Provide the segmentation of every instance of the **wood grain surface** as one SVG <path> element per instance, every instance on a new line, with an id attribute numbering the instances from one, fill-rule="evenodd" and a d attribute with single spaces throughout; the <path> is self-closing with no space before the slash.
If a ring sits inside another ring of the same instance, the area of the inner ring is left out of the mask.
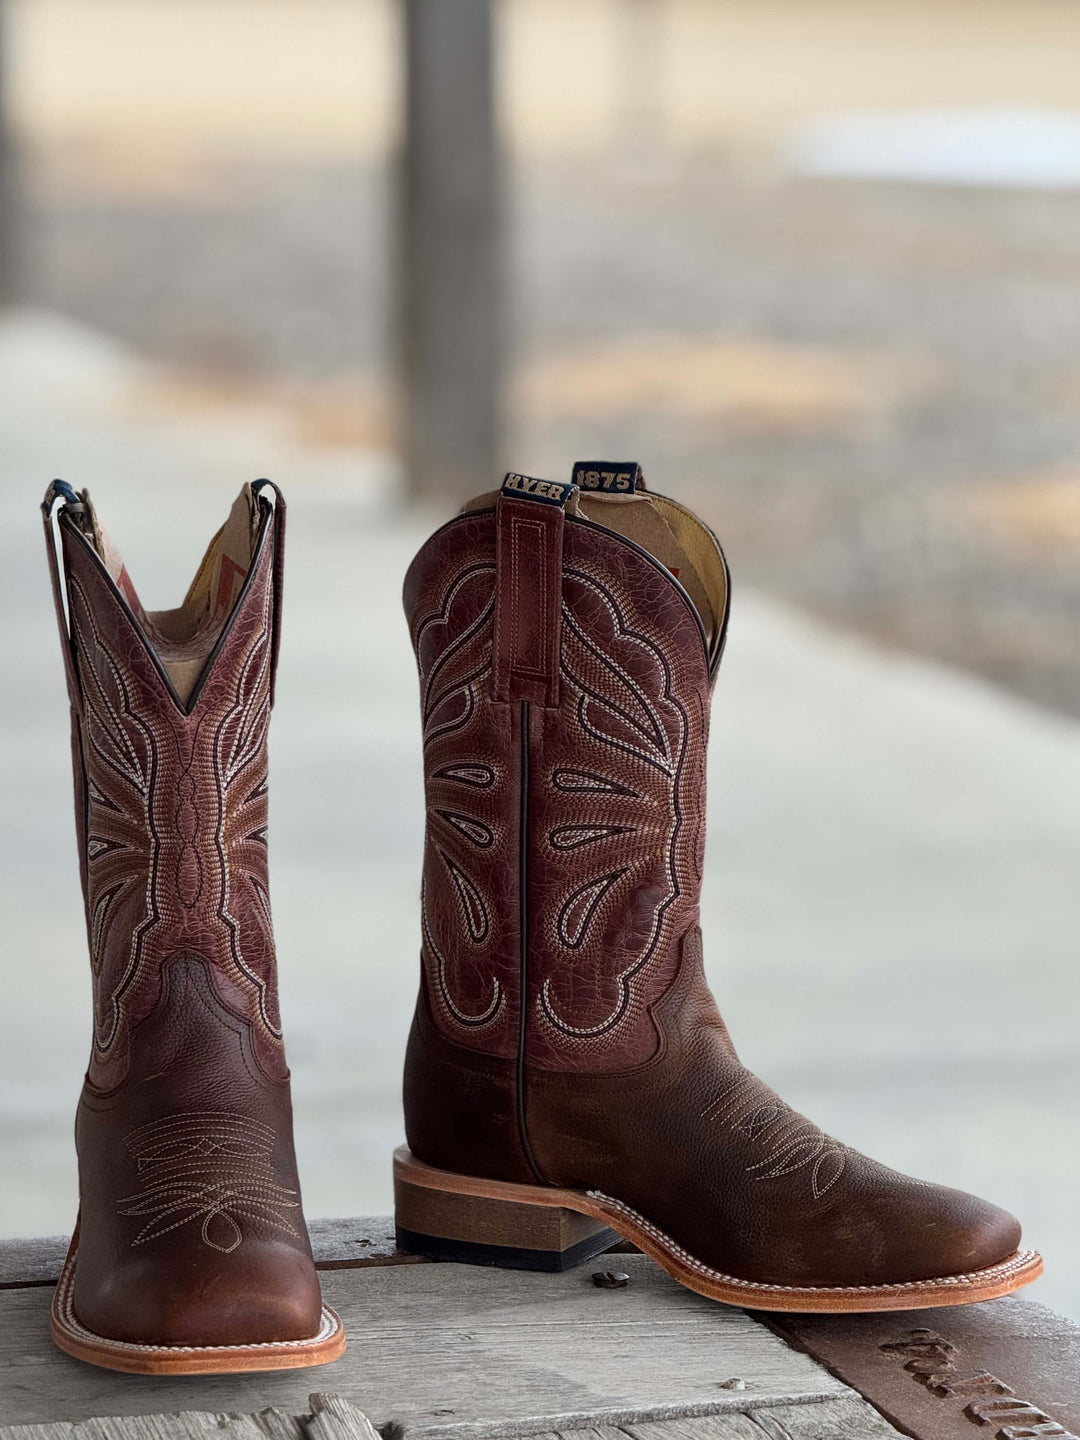
<path id="1" fill-rule="evenodd" d="M 559 1276 L 444 1264 L 380 1265 L 322 1271 L 325 1297 L 346 1323 L 350 1345 L 344 1359 L 321 1370 L 190 1378 L 124 1376 L 76 1362 L 50 1344 L 46 1324 L 51 1292 L 43 1285 L 0 1292 L 0 1420 L 8 1424 L 197 1411 L 251 1415 L 272 1406 L 290 1415 L 306 1414 L 313 1376 L 357 1406 L 380 1428 L 392 1422 L 396 1434 L 436 1437 L 509 1435 L 598 1424 L 619 1425 L 852 1395 L 827 1370 L 741 1311 L 711 1303 L 681 1288 L 643 1256 L 624 1255 L 617 1264 L 632 1277 L 626 1289 L 599 1289 L 590 1280 L 595 1263 Z"/>
<path id="2" fill-rule="evenodd" d="M 228 1440 L 381 1440 L 367 1416 L 343 1396 L 312 1394 L 309 1414 L 295 1417 L 273 1408 L 253 1415 L 224 1415 L 190 1411 L 172 1415 L 113 1418 L 89 1421 L 0 1428 L 0 1440 L 203 1440 L 212 1433 Z M 537 1432 L 533 1440 L 899 1440 L 898 1433 L 867 1404 L 854 1396 L 822 1401 L 768 1406 L 752 1410 L 616 1426 L 603 1424 Z"/>
<path id="3" fill-rule="evenodd" d="M 423 1258 L 398 1251 L 394 1239 L 394 1221 L 392 1216 L 316 1219 L 308 1225 L 317 1266 L 321 1269 L 347 1268 L 372 1265 L 425 1263 Z M 37 1238 L 0 1240 L 0 1289 L 40 1285 L 54 1285 L 59 1278 L 70 1240 L 69 1235 Z"/>

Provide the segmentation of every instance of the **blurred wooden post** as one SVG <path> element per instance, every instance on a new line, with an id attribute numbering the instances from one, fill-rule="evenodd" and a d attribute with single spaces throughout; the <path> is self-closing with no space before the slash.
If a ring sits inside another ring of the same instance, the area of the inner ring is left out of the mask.
<path id="1" fill-rule="evenodd" d="M 399 273 L 401 283 L 405 382 L 405 453 L 411 493 L 459 500 L 496 485 L 500 445 L 502 342 L 502 258 L 498 143 L 495 132 L 491 0 L 404 0 L 406 37 L 406 131 L 403 163 Z"/>

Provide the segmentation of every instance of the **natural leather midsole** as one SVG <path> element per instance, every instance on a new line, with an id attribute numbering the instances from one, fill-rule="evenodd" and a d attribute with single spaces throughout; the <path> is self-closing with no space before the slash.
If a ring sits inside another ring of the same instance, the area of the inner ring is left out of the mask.
<path id="1" fill-rule="evenodd" d="M 515 1205 L 576 1211 L 614 1229 L 651 1257 L 679 1282 L 707 1297 L 749 1308 L 819 1312 L 845 1311 L 856 1312 L 966 1304 L 1007 1294 L 1034 1280 L 1042 1271 L 1042 1259 L 1036 1251 L 1020 1250 L 993 1266 L 965 1274 L 877 1285 L 793 1286 L 744 1279 L 715 1270 L 693 1256 L 648 1219 L 619 1200 L 597 1191 L 583 1191 L 488 1180 L 437 1170 L 418 1161 L 405 1146 L 394 1153 L 395 1181 L 408 1185 Z"/>
<path id="2" fill-rule="evenodd" d="M 76 1233 L 55 1292 L 50 1319 L 52 1338 L 65 1352 L 88 1363 L 132 1373 L 224 1373 L 277 1368 L 295 1368 L 329 1363 L 345 1351 L 345 1338 L 341 1320 L 333 1310 L 323 1304 L 318 1333 L 305 1339 L 204 1346 L 139 1343 L 115 1340 L 95 1334 L 79 1321 L 73 1302 L 75 1272 L 78 1254 Z"/>

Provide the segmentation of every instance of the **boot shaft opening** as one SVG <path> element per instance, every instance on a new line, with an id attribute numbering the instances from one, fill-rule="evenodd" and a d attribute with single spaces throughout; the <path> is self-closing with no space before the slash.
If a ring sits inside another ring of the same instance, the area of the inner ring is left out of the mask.
<path id="1" fill-rule="evenodd" d="M 639 478 L 639 488 L 627 491 L 580 490 L 567 506 L 567 514 L 577 515 L 632 542 L 662 564 L 685 590 L 701 622 L 711 660 L 724 639 L 729 599 L 729 573 L 719 542 L 711 530 L 688 509 L 673 499 L 646 489 Z M 476 496 L 463 507 L 463 512 L 489 508 L 496 504 L 499 492 L 495 491 Z"/>
<path id="2" fill-rule="evenodd" d="M 186 705 L 195 689 L 236 604 L 253 559 L 261 521 L 259 501 L 252 486 L 245 483 L 232 507 L 227 520 L 212 538 L 183 601 L 175 608 L 153 611 L 144 608 L 124 562 L 98 518 L 88 492 L 81 492 L 78 528 L 100 558 L 111 579 L 123 595 L 182 704 Z"/>

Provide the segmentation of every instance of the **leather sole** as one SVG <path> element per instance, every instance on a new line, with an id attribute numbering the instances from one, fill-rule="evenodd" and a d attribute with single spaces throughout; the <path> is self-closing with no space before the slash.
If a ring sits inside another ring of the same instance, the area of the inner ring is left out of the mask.
<path id="1" fill-rule="evenodd" d="M 1036 1279 L 1042 1272 L 1042 1257 L 1033 1250 L 1020 1250 L 994 1266 L 969 1273 L 887 1285 L 807 1287 L 760 1283 L 721 1273 L 691 1255 L 645 1217 L 606 1194 L 487 1180 L 435 1169 L 417 1160 L 404 1145 L 394 1155 L 396 1221 L 399 1247 L 436 1258 L 530 1269 L 564 1270 L 601 1252 L 620 1237 L 633 1243 L 683 1286 L 708 1298 L 747 1309 L 820 1313 L 919 1309 L 972 1303 L 1005 1295 Z M 538 1218 L 543 1211 L 563 1212 L 562 1229 Z M 530 1252 L 548 1256 L 547 1263 L 530 1263 Z M 574 1231 L 583 1218 L 593 1224 L 590 1232 Z M 585 1251 L 570 1261 L 573 1246 L 583 1246 Z"/>
<path id="2" fill-rule="evenodd" d="M 288 1369 L 322 1365 L 338 1359 L 347 1348 L 344 1326 L 336 1313 L 324 1304 L 319 1332 L 308 1339 L 230 1346 L 191 1346 L 143 1344 L 113 1340 L 92 1332 L 76 1318 L 73 1303 L 74 1279 L 77 1250 L 74 1240 L 56 1288 L 50 1318 L 50 1334 L 57 1347 L 75 1358 L 98 1367 L 135 1374 L 156 1375 L 190 1375 Z"/>

